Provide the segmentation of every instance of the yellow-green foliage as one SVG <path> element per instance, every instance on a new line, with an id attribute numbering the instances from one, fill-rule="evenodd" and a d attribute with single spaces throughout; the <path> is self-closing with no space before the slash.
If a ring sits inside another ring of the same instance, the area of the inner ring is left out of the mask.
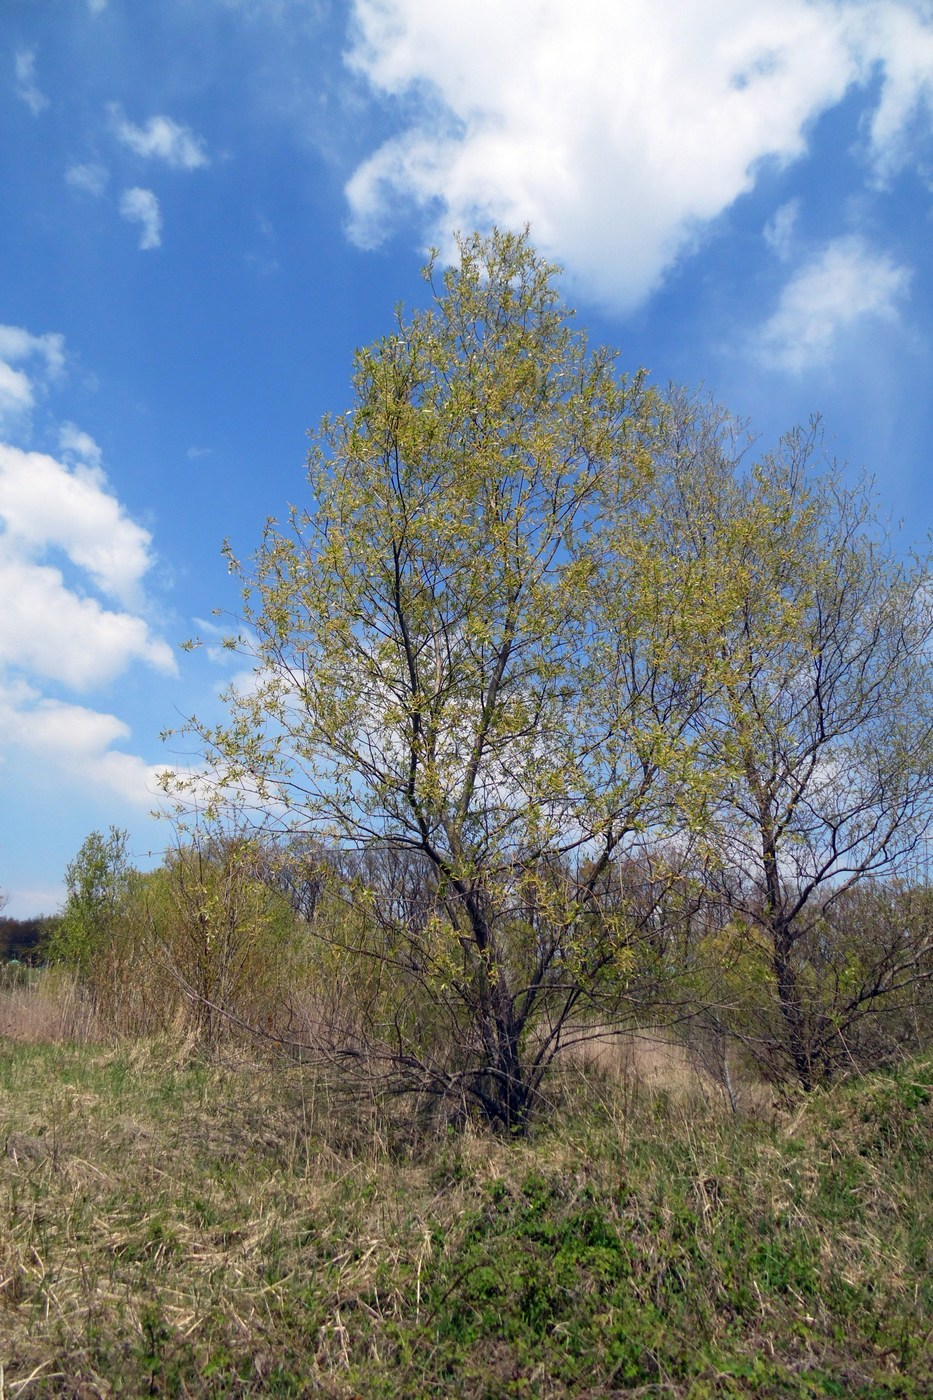
<path id="1" fill-rule="evenodd" d="M 86 975 L 98 964 L 115 937 L 126 910 L 130 872 L 126 856 L 127 833 L 112 826 L 106 838 L 97 831 L 91 832 L 66 870 L 67 899 L 61 917 L 53 924 L 46 951 L 51 961 L 62 963 Z"/>
<path id="2" fill-rule="evenodd" d="M 290 986 L 298 929 L 286 899 L 258 875 L 256 846 L 245 839 L 231 838 L 206 846 L 183 846 L 169 856 L 156 886 L 149 913 L 153 956 L 175 981 L 200 1033 L 214 1039 L 228 1024 L 227 1012 L 258 1029 L 273 1023 Z"/>
<path id="3" fill-rule="evenodd" d="M 671 986 L 698 965 L 689 910 L 672 927 L 657 916 L 666 894 L 691 878 L 719 903 L 702 936 L 723 924 L 746 930 L 748 946 L 728 953 L 723 975 L 735 981 L 735 1029 L 808 1086 L 852 1048 L 851 1028 L 874 997 L 893 995 L 919 954 L 915 942 L 877 945 L 875 993 L 868 970 L 822 963 L 820 920 L 841 890 L 897 869 L 933 815 L 933 697 L 928 660 L 932 626 L 926 563 L 901 560 L 876 523 L 872 498 L 821 464 L 818 428 L 790 433 L 765 459 L 747 466 L 748 435 L 725 410 L 673 389 L 664 396 L 619 373 L 615 353 L 591 346 L 559 298 L 555 272 L 520 235 L 461 238 L 458 264 L 438 279 L 430 266 L 431 305 L 355 356 L 350 409 L 320 423 L 308 459 L 308 505 L 268 524 L 254 560 L 229 563 L 244 579 L 244 634 L 229 641 L 254 663 L 254 685 L 230 695 L 230 720 L 216 727 L 191 721 L 209 760 L 207 772 L 173 784 L 182 801 L 193 788 L 209 819 L 259 805 L 265 826 L 320 842 L 341 866 L 339 896 L 358 911 L 314 920 L 313 935 L 331 943 L 335 985 L 361 985 L 369 1047 L 415 1087 L 470 1096 L 500 1127 L 523 1128 L 546 1067 L 572 1017 L 618 1021 L 688 1004 L 696 988 Z M 206 889 L 182 919 L 222 983 L 241 955 L 216 954 L 227 936 Z M 627 860 L 644 867 L 641 894 L 612 882 Z M 362 854 L 410 863 L 366 876 Z"/>
<path id="4" fill-rule="evenodd" d="M 264 868 L 261 848 L 247 839 L 221 838 L 184 845 L 169 853 L 160 869 L 145 873 L 129 869 L 122 858 L 123 834 L 112 832 L 109 844 L 93 832 L 69 872 L 69 900 L 50 941 L 49 957 L 75 971 L 80 992 L 88 998 L 97 1024 L 106 1034 L 156 1033 L 172 1026 L 212 1040 L 237 1028 L 276 1029 L 287 1014 L 293 992 L 309 984 L 308 933 Z"/>

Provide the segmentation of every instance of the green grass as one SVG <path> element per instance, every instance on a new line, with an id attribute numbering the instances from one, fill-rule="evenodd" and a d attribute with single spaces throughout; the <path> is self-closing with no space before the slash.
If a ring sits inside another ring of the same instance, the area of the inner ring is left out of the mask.
<path id="1" fill-rule="evenodd" d="M 603 1076 L 567 1080 L 554 1110 L 526 1143 L 414 1127 L 401 1104 L 347 1103 L 318 1075 L 294 1067 L 189 1061 L 165 1045 L 112 1050 L 6 1044 L 0 1058 L 0 1396 L 267 1396 L 400 1397 L 819 1396 L 926 1397 L 933 1393 L 933 1190 L 933 1065 L 915 1064 L 811 1097 L 778 1116 L 741 1122 L 690 1098 L 631 1093 L 631 1084 Z"/>

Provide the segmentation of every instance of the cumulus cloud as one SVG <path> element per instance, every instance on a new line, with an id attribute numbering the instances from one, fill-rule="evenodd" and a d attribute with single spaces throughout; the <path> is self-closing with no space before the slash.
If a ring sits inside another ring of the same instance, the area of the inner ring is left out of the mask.
<path id="1" fill-rule="evenodd" d="M 843 337 L 857 324 L 871 319 L 894 320 L 909 285 L 910 272 L 887 255 L 873 250 L 862 240 L 853 236 L 833 241 L 797 271 L 784 288 L 778 307 L 758 335 L 754 346 L 763 364 L 796 373 L 825 362 Z"/>
<path id="2" fill-rule="evenodd" d="M 475 0 L 470 7 L 438 5 L 434 0 L 355 0 L 356 31 L 347 62 L 379 95 L 404 101 L 405 127 L 362 162 L 347 184 L 351 235 L 362 247 L 379 244 L 398 212 L 416 210 L 428 239 L 446 248 L 452 228 L 532 223 L 536 245 L 560 259 L 591 294 L 622 310 L 641 303 L 710 223 L 754 184 L 764 163 L 786 165 L 806 153 L 810 125 L 853 87 L 881 78 L 868 144 L 877 169 L 894 159 L 908 122 L 929 102 L 933 25 L 927 9 L 908 0 L 717 0 L 699 7 L 694 0 L 581 0 L 571 9 L 555 0 Z"/>
<path id="3" fill-rule="evenodd" d="M 125 118 L 118 106 L 112 106 L 111 113 L 115 132 L 119 140 L 139 156 L 161 160 L 174 169 L 192 170 L 209 164 L 203 140 L 188 128 L 163 115 L 152 116 L 143 127 L 134 124 Z"/>
<path id="4" fill-rule="evenodd" d="M 0 725 L 11 743 L 32 753 L 45 764 L 74 781 L 91 788 L 104 788 L 124 800 L 144 808 L 150 808 L 157 793 L 160 768 L 131 753 L 115 749 L 111 746 L 131 738 L 129 727 L 116 716 L 71 703 L 44 698 L 27 686 L 20 685 L 5 687 L 0 683 Z"/>
<path id="5" fill-rule="evenodd" d="M 139 661 L 167 675 L 178 673 L 172 648 L 148 626 L 144 613 L 143 581 L 153 562 L 152 536 L 127 515 L 103 474 L 101 449 L 91 436 L 73 422 L 63 422 L 58 431 L 60 458 L 0 441 L 0 594 L 7 602 L 0 610 L 0 745 L 29 749 L 58 771 L 138 802 L 151 803 L 155 770 L 137 756 L 112 747 L 130 736 L 122 720 L 47 692 L 59 688 L 86 694 L 113 681 Z M 22 327 L 0 326 L 0 412 L 5 394 L 23 414 L 33 405 L 33 379 L 13 364 L 28 363 L 44 389 L 65 368 L 65 345 L 61 335 L 34 335 Z"/>
<path id="6" fill-rule="evenodd" d="M 62 453 L 70 460 L 75 458 L 95 468 L 100 468 L 102 459 L 101 449 L 90 435 L 84 432 L 71 422 L 64 422 L 59 429 L 59 446 Z"/>
<path id="7" fill-rule="evenodd" d="M 150 534 L 130 519 L 109 489 L 97 462 L 100 452 L 93 440 L 69 423 L 61 430 L 66 452 L 83 457 L 72 468 L 47 455 L 0 443 L 0 594 L 16 603 L 0 611 L 0 667 L 81 689 L 111 681 L 137 659 L 168 673 L 176 670 L 172 651 L 164 641 L 152 635 L 144 619 L 132 611 L 110 608 L 67 583 L 61 569 L 47 559 L 50 551 L 59 551 L 104 594 L 130 607 L 140 601 L 142 579 L 152 563 Z"/>
<path id="8" fill-rule="evenodd" d="M 27 420 L 34 403 L 32 388 L 29 378 L 24 372 L 16 370 L 0 359 L 0 432 L 8 433 L 16 430 L 19 424 Z"/>
<path id="9" fill-rule="evenodd" d="M 105 166 L 98 163 L 91 163 L 71 165 L 66 171 L 65 176 L 66 183 L 72 188 L 99 198 L 104 192 L 109 180 L 109 173 Z"/>
<path id="10" fill-rule="evenodd" d="M 150 250 L 161 246 L 161 236 L 162 220 L 159 202 L 153 191 L 138 186 L 123 191 L 120 202 L 120 213 L 126 220 L 140 225 L 139 250 Z"/>
<path id="11" fill-rule="evenodd" d="M 0 444 L 0 517 L 4 521 L 6 538 L 31 552 L 55 547 L 64 551 L 75 565 L 88 573 L 102 593 L 128 603 L 137 602 L 142 578 L 151 565 L 151 534 L 129 518 L 109 489 L 99 465 L 100 452 L 93 440 L 68 423 L 61 430 L 65 453 L 81 458 L 72 469 L 48 455 Z"/>
<path id="12" fill-rule="evenodd" d="M 48 105 L 48 99 L 38 87 L 35 68 L 35 52 L 31 50 L 19 50 L 14 59 L 16 83 L 15 88 L 17 96 L 28 106 L 34 115 L 39 115 Z"/>
<path id="13" fill-rule="evenodd" d="M 924 6 L 921 0 L 918 5 L 890 3 L 878 5 L 867 12 L 863 19 L 871 29 L 874 49 L 883 56 L 883 79 L 880 100 L 870 122 L 870 147 L 878 180 L 885 181 L 909 161 L 914 138 L 919 131 L 929 130 L 933 113 L 933 24 L 929 5 L 925 6 L 926 24 L 923 20 Z"/>
<path id="14" fill-rule="evenodd" d="M 57 333 L 35 335 L 20 327 L 8 325 L 0 325 L 0 359 L 14 363 L 37 356 L 44 360 L 47 372 L 52 375 L 58 375 L 64 367 L 64 337 Z"/>
<path id="15" fill-rule="evenodd" d="M 31 411 L 35 402 L 36 386 L 33 378 L 24 370 L 13 367 L 22 362 L 38 359 L 40 363 L 38 372 L 40 384 L 53 380 L 60 374 L 64 363 L 64 343 L 62 335 L 52 334 L 41 336 L 32 335 L 22 327 L 0 325 L 0 435 L 13 435 L 28 429 Z"/>
<path id="16" fill-rule="evenodd" d="M 7 599 L 16 599 L 15 607 L 5 607 L 0 613 L 0 668 L 15 668 L 36 677 L 82 691 L 111 682 L 136 661 L 143 661 L 169 674 L 176 668 L 173 653 L 165 641 L 152 636 L 145 621 L 136 615 L 103 607 L 95 598 L 83 596 L 68 587 L 59 568 L 20 556 L 7 537 L 0 538 L 0 588 Z"/>

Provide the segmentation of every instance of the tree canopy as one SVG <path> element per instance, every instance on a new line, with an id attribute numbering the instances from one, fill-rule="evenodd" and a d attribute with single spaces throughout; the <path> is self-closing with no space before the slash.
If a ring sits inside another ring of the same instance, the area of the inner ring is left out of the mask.
<path id="1" fill-rule="evenodd" d="M 357 859 L 342 866 L 342 897 L 366 916 L 328 935 L 351 958 L 393 968 L 392 986 L 359 1049 L 405 1086 L 469 1103 L 510 1131 L 524 1126 L 550 1060 L 568 1041 L 636 1014 L 643 998 L 672 997 L 658 982 L 672 970 L 658 904 L 699 860 L 771 942 L 771 966 L 794 1066 L 804 1079 L 809 1065 L 793 951 L 824 890 L 887 868 L 921 833 L 931 797 L 926 569 L 902 565 L 880 538 L 869 507 L 834 475 L 813 473 L 816 438 L 790 436 L 777 454 L 747 468 L 734 422 L 707 404 L 620 374 L 615 352 L 591 346 L 559 298 L 555 272 L 521 235 L 461 239 L 458 265 L 430 279 L 432 303 L 355 357 L 352 409 L 320 424 L 308 458 L 310 504 L 268 524 L 256 558 L 236 567 L 244 580 L 244 626 L 236 642 L 254 661 L 254 685 L 230 696 L 229 723 L 196 727 L 208 755 L 210 810 L 251 807 L 259 824 Z"/>
<path id="2" fill-rule="evenodd" d="M 804 1085 L 812 1083 L 825 1059 L 847 1051 L 843 1031 L 883 993 L 902 985 L 930 940 L 925 930 L 891 929 L 884 957 L 868 961 L 857 975 L 838 981 L 845 964 L 858 965 L 857 937 L 848 936 L 844 953 L 827 912 L 857 884 L 903 872 L 928 832 L 933 794 L 933 703 L 929 651 L 933 626 L 927 561 L 900 557 L 879 521 L 871 488 L 864 482 L 849 487 L 836 467 L 822 461 L 819 423 L 789 433 L 774 451 L 743 471 L 744 437 L 728 414 L 676 392 L 668 404 L 669 441 L 656 461 L 655 488 L 661 492 L 654 546 L 656 566 L 681 593 L 702 592 L 704 621 L 692 636 L 690 666 L 704 677 L 702 767 L 708 778 L 708 799 L 702 825 L 707 878 L 746 927 L 764 935 L 782 1019 L 772 1048 Z M 828 967 L 832 993 L 814 969 Z"/>

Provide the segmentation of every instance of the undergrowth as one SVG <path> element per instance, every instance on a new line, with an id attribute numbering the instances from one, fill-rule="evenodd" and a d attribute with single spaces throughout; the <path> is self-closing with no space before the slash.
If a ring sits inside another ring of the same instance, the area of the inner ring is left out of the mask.
<path id="1" fill-rule="evenodd" d="M 420 1127 L 402 1103 L 346 1102 L 322 1076 L 302 1067 L 194 1060 L 164 1044 L 109 1049 L 5 1044 L 0 1062 L 0 1396 L 118 1396 L 533 1397 L 928 1396 L 933 1392 L 933 1196 L 928 1183 L 933 1117 L 933 1064 L 913 1063 L 751 1119 L 732 1118 L 711 1102 L 645 1091 L 593 1071 L 575 1073 L 530 1141 L 508 1144 L 469 1131 Z"/>

